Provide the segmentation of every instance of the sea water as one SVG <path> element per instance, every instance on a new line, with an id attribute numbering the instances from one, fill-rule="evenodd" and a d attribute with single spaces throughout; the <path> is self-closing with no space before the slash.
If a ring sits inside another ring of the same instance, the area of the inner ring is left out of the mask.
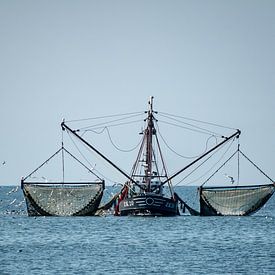
<path id="1" fill-rule="evenodd" d="M 10 186 L 0 188 L 0 274 L 166 274 L 275 274 L 275 200 L 274 195 L 260 211 L 251 216 L 243 217 L 197 217 L 186 214 L 176 217 L 115 217 L 111 215 L 103 217 L 28 217 L 23 199 L 22 191 Z M 178 191 L 194 208 L 198 209 L 196 188 L 178 189 Z"/>

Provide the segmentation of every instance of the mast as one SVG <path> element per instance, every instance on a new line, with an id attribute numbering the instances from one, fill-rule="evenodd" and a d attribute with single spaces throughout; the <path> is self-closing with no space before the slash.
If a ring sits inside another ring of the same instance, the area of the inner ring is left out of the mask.
<path id="1" fill-rule="evenodd" d="M 150 96 L 148 103 L 148 111 L 144 112 L 147 113 L 146 124 L 145 128 L 142 132 L 143 136 L 143 140 L 137 157 L 132 169 L 132 178 L 140 178 L 144 186 L 144 191 L 149 192 L 154 192 L 156 185 L 155 180 L 153 185 L 153 179 L 158 178 L 156 183 L 160 184 L 163 178 L 168 178 L 168 173 L 164 161 L 160 146 L 157 136 L 157 132 L 155 126 L 155 121 L 157 121 L 154 115 L 156 112 L 153 108 L 153 102 L 154 96 Z M 157 161 L 158 157 L 162 167 L 160 171 Z M 171 194 L 174 194 L 169 181 L 168 183 L 170 188 Z M 141 165 L 140 169 L 141 173 L 137 173 L 139 164 Z"/>
<path id="2" fill-rule="evenodd" d="M 152 174 L 152 159 L 153 155 L 152 142 L 152 137 L 154 133 L 155 129 L 154 130 L 153 115 L 153 96 L 151 96 L 149 102 L 148 119 L 147 117 L 148 122 L 145 134 L 146 134 L 146 166 L 145 173 L 146 179 L 147 191 L 150 191 L 151 180 Z"/>

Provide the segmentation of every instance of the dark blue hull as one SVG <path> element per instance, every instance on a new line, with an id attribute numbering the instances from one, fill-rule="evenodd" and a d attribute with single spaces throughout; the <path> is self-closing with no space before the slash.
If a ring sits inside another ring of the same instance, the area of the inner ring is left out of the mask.
<path id="1" fill-rule="evenodd" d="M 153 194 L 148 194 L 144 195 L 134 196 L 133 197 L 122 200 L 119 205 L 120 216 L 135 215 L 142 215 L 165 216 L 172 216 L 179 215 L 178 205 L 178 201 L 176 200 Z"/>

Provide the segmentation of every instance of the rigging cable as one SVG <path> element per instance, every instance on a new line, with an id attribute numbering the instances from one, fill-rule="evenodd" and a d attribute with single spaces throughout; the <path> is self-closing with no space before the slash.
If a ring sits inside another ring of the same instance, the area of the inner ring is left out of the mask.
<path id="1" fill-rule="evenodd" d="M 159 112 L 160 114 L 164 114 L 170 116 L 184 119 L 200 123 L 214 126 L 223 128 L 233 130 L 238 130 L 236 129 L 231 127 L 223 126 L 225 125 L 220 125 L 215 123 L 207 122 L 199 120 L 186 117 L 179 116 L 163 112 Z"/>
<path id="2" fill-rule="evenodd" d="M 90 129 L 84 130 L 84 134 L 86 132 L 93 132 L 99 134 L 103 132 L 102 130 L 98 132 L 94 130 L 101 129 L 103 129 L 108 126 L 103 125 L 104 126 L 100 126 L 93 128 L 95 129 Z M 117 124 L 109 125 L 108 125 L 109 128 L 123 125 L 137 123 L 135 122 L 139 122 L 142 120 L 136 120 L 134 121 L 126 122 Z M 79 132 L 82 130 L 79 129 L 75 131 Z M 88 128 L 87 126 L 86 128 Z"/>
<path id="3" fill-rule="evenodd" d="M 137 157 L 132 167 L 131 174 L 130 173 L 131 177 L 133 177 L 134 174 L 137 174 L 137 172 L 139 160 L 141 157 L 143 150 L 144 145 L 146 141 L 145 135 L 142 136 L 142 141 L 139 151 L 137 155 Z M 140 168 L 139 174 L 141 174 L 141 165 Z"/>
<path id="4" fill-rule="evenodd" d="M 196 131 L 202 133 L 206 133 L 219 136 L 223 136 L 222 135 L 213 131 L 211 131 L 207 129 L 203 128 L 193 124 L 187 123 L 171 117 L 161 114 L 159 114 L 159 115 L 164 117 L 175 121 L 192 127 L 197 129 L 199 130 L 190 129 L 192 128 L 182 127 L 187 129 L 189 130 Z M 179 125 L 178 127 L 180 127 Z"/>
<path id="5" fill-rule="evenodd" d="M 97 177 L 99 176 L 92 171 L 93 170 L 95 170 L 94 167 L 91 169 L 89 168 L 77 158 L 67 150 L 64 148 L 65 152 L 68 154 L 79 163 L 83 166 L 90 172 L 94 175 L 101 181 L 103 180 L 99 177 Z"/>
<path id="6" fill-rule="evenodd" d="M 99 171 L 95 169 L 95 166 L 96 164 L 93 166 L 91 163 L 84 155 L 78 147 L 68 131 L 66 130 L 68 134 L 69 137 L 73 143 L 79 153 L 83 158 L 90 166 L 90 167 L 94 167 L 91 169 L 94 170 L 101 176 L 106 178 L 107 179 L 104 175 L 102 175 Z M 94 175 L 98 177 L 96 174 Z M 114 182 L 113 180 L 112 182 Z"/>
<path id="7" fill-rule="evenodd" d="M 122 149 L 117 146 L 114 142 L 111 136 L 110 132 L 109 127 L 105 126 L 102 130 L 98 132 L 94 130 L 85 130 L 83 134 L 81 136 L 82 138 L 84 134 L 89 131 L 90 132 L 96 133 L 97 134 L 101 134 L 106 131 L 109 139 L 114 148 L 115 148 L 119 151 L 124 152 L 131 152 L 135 150 L 141 143 L 142 139 L 138 142 L 139 143 L 132 148 L 130 149 Z"/>
<path id="8" fill-rule="evenodd" d="M 145 113 L 140 111 L 138 112 L 126 113 L 111 115 L 104 116 L 100 117 L 88 118 L 78 119 L 66 121 L 67 123 L 76 122 L 91 120 L 102 119 L 113 117 L 121 116 L 130 115 L 139 114 L 143 114 Z"/>
<path id="9" fill-rule="evenodd" d="M 157 134 L 155 136 L 156 138 L 157 146 L 160 156 L 162 163 L 162 167 L 165 173 L 166 178 L 168 178 L 168 173 L 166 165 L 161 151 L 160 146 L 160 145 Z M 168 181 L 169 190 L 172 197 L 173 195 L 174 197 L 174 193 L 172 187 L 171 181 Z"/>
<path id="10" fill-rule="evenodd" d="M 237 148 L 238 154 L 238 170 L 237 168 L 238 173 L 237 184 L 239 184 L 240 176 L 240 143 L 238 138 L 238 150 Z"/>
<path id="11" fill-rule="evenodd" d="M 64 155 L 64 143 L 63 134 L 63 130 L 61 130 L 62 134 L 62 179 L 64 184 L 65 176 L 65 170 Z"/>
<path id="12" fill-rule="evenodd" d="M 90 172 L 95 175 L 98 179 L 103 180 L 99 177 L 98 176 L 98 175 L 91 170 L 96 170 L 94 171 L 98 172 L 89 161 L 83 154 L 78 147 L 70 135 L 70 133 L 66 130 L 69 137 L 73 143 L 80 154 L 83 158 L 90 166 L 91 167 L 93 168 L 88 170 L 90 171 Z M 80 161 L 71 154 L 69 152 L 69 154 L 81 163 Z M 85 166 L 84 163 L 83 165 Z"/>
<path id="13" fill-rule="evenodd" d="M 158 121 L 163 123 L 166 124 L 178 127 L 179 128 L 185 129 L 191 131 L 203 134 L 209 135 L 213 135 L 213 134 L 218 137 L 223 137 L 222 135 L 214 132 L 209 131 L 205 131 L 193 129 L 188 127 L 178 125 L 178 124 L 173 123 L 161 120 L 158 120 Z"/>
<path id="14" fill-rule="evenodd" d="M 57 151 L 45 161 L 38 167 L 27 176 L 22 178 L 22 181 L 24 181 L 28 178 L 30 177 L 36 172 L 43 166 L 46 164 L 54 157 L 63 149 L 61 148 Z"/>
<path id="15" fill-rule="evenodd" d="M 213 135 L 210 136 L 206 141 L 205 148 L 203 152 L 198 155 L 194 156 L 185 156 L 178 153 L 170 147 L 162 135 L 159 129 L 159 127 L 158 123 L 156 123 L 158 131 L 159 134 L 162 140 L 169 150 L 171 151 L 180 157 L 187 159 L 192 159 L 197 158 L 206 152 L 208 148 L 208 144 L 211 138 L 215 138 L 216 142 L 217 145 L 217 137 Z"/>
<path id="16" fill-rule="evenodd" d="M 231 142 L 226 150 L 222 155 L 218 161 L 208 170 L 205 173 L 195 180 L 192 181 L 184 185 L 189 185 L 189 184 L 197 182 L 199 180 L 207 174 L 220 162 L 231 147 L 233 143 L 235 138 L 231 141 Z M 188 177 L 200 167 L 207 161 L 215 154 L 225 146 L 224 144 L 222 147 L 215 151 L 205 160 L 199 165 L 195 168 L 187 175 L 182 179 L 175 185 L 173 186 L 176 186 Z"/>
<path id="17" fill-rule="evenodd" d="M 92 125 L 84 127 L 78 129 L 77 131 L 81 131 L 86 129 L 93 128 L 104 125 L 105 126 L 106 126 L 110 123 L 111 123 L 115 122 L 129 119 L 135 117 L 140 116 L 140 114 L 136 115 L 134 115 L 130 116 L 117 119 L 105 122 L 103 122 Z M 123 123 L 121 124 L 117 124 L 119 125 L 123 125 Z M 126 123 L 124 124 L 127 124 L 127 121 Z M 128 122 L 128 123 L 132 123 L 130 122 Z M 116 126 L 118 125 L 113 125 Z M 98 127 L 101 128 L 103 127 Z M 140 121 L 139 119 L 138 121 Z"/>
<path id="18" fill-rule="evenodd" d="M 96 169 L 95 168 L 96 163 L 94 166 L 94 168 L 93 165 L 91 163 L 84 155 L 78 147 L 68 131 L 67 129 L 66 132 L 67 132 L 69 137 L 74 145 L 78 151 L 79 153 L 88 164 L 92 167 L 93 167 L 92 169 L 96 171 L 96 173 L 97 173 L 101 176 L 109 181 L 114 183 L 116 184 L 120 184 L 120 183 L 113 180 L 112 180 L 101 173 Z M 90 148 L 86 148 L 90 151 L 91 151 Z M 98 177 L 96 174 L 95 175 Z"/>
<path id="19" fill-rule="evenodd" d="M 266 177 L 275 185 L 275 181 L 272 179 L 265 173 L 252 161 L 240 150 L 240 153 L 254 166 Z"/>
<path id="20" fill-rule="evenodd" d="M 140 140 L 136 146 L 135 146 L 131 149 L 125 150 L 127 149 L 121 149 L 116 145 L 115 144 L 112 139 L 109 131 L 108 127 L 106 127 L 107 133 L 111 143 L 118 151 L 125 152 L 131 152 L 133 151 L 141 144 L 142 140 L 141 138 Z"/>
<path id="21" fill-rule="evenodd" d="M 238 151 L 236 151 L 221 165 L 205 182 L 203 182 L 203 185 L 202 183 L 201 187 L 207 183 L 221 168 L 225 166 L 225 164 L 227 164 L 235 155 Z"/>
<path id="22" fill-rule="evenodd" d="M 97 129 L 103 129 L 101 131 L 91 130 L 92 129 L 83 131 L 83 133 L 81 135 L 82 138 L 87 132 L 92 132 L 96 134 L 102 134 L 105 130 L 106 127 L 101 127 Z"/>

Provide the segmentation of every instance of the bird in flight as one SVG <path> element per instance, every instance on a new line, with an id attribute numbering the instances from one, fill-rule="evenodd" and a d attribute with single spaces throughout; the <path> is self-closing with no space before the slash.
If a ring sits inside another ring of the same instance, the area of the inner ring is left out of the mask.
<path id="1" fill-rule="evenodd" d="M 231 183 L 233 184 L 235 181 L 233 177 L 226 174 L 225 175 L 226 177 L 230 179 Z"/>

